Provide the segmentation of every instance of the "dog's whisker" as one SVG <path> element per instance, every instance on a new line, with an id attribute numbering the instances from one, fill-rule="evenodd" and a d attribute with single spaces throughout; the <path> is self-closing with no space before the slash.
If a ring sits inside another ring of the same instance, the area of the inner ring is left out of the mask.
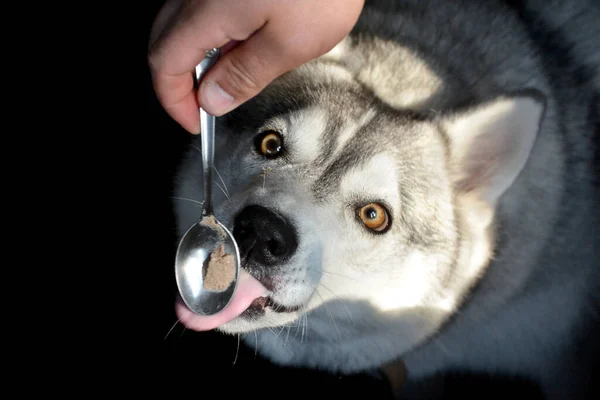
<path id="1" fill-rule="evenodd" d="M 286 342 L 286 344 L 289 339 L 289 334 L 291 330 L 292 326 L 290 325 L 288 326 L 287 327 Z"/>
<path id="2" fill-rule="evenodd" d="M 349 279 L 355 281 L 359 281 L 359 279 L 355 278 L 342 274 L 330 271 L 326 271 L 315 269 L 317 268 L 312 268 L 308 267 L 306 271 L 311 271 L 319 273 L 324 275 L 341 277 L 347 279 Z"/>
<path id="3" fill-rule="evenodd" d="M 297 322 L 296 327 L 296 331 L 294 335 L 294 339 L 295 339 L 300 331 L 300 329 L 302 326 L 302 318 L 300 318 Z"/>
<path id="4" fill-rule="evenodd" d="M 293 356 L 295 356 L 294 352 L 290 349 L 287 346 L 284 342 L 276 333 L 272 328 L 268 327 L 267 328 L 268 330 L 273 333 L 273 334 L 286 350 L 290 352 Z"/>
<path id="5" fill-rule="evenodd" d="M 213 181 L 218 188 L 219 186 L 219 188 L 223 193 L 229 202 L 231 203 L 231 200 L 229 196 L 224 189 L 218 182 L 214 181 Z"/>
<path id="6" fill-rule="evenodd" d="M 172 196 L 170 198 L 175 200 L 179 200 L 191 202 L 196 204 L 200 206 L 204 205 L 203 204 L 203 202 L 192 199 L 180 197 Z"/>
<path id="7" fill-rule="evenodd" d="M 342 335 L 338 327 L 336 322 L 328 308 L 323 297 L 319 291 L 317 290 L 319 289 L 315 290 L 315 294 L 317 294 L 321 300 L 323 309 L 328 316 L 334 327 L 338 335 L 338 337 Z"/>
<path id="8" fill-rule="evenodd" d="M 262 169 L 262 173 L 261 173 L 263 180 L 263 190 L 265 190 L 266 186 L 266 178 L 267 174 L 271 172 L 273 170 L 269 167 L 263 167 Z"/>
<path id="9" fill-rule="evenodd" d="M 229 192 L 224 180 L 215 165 L 213 165 L 213 168 L 223 185 L 223 187 L 220 186 L 218 182 L 214 181 L 214 182 L 223 192 L 228 200 L 231 201 Z M 190 146 L 194 148 L 196 150 L 201 153 L 201 149 L 199 148 L 194 144 L 190 144 Z"/>
<path id="10" fill-rule="evenodd" d="M 225 193 L 226 191 L 226 197 L 227 195 L 229 199 L 229 191 L 227 187 L 225 182 L 222 177 L 215 165 L 213 165 L 213 168 L 217 174 L 223 185 Z"/>
<path id="11" fill-rule="evenodd" d="M 303 326 L 301 339 L 301 343 L 304 342 L 305 336 L 307 335 L 308 327 L 308 314 L 306 313 L 304 314 L 303 315 L 304 319 L 303 317 L 304 322 Z"/>
<path id="12" fill-rule="evenodd" d="M 441 341 L 440 339 L 434 336 L 434 342 L 445 354 L 450 355 L 451 355 L 451 353 L 447 348 Z"/>
<path id="13" fill-rule="evenodd" d="M 257 331 L 254 331 L 255 337 L 255 351 L 254 356 L 255 360 L 257 358 L 258 348 L 258 335 Z"/>
<path id="14" fill-rule="evenodd" d="M 176 325 L 180 322 L 180 318 L 177 319 L 177 320 L 169 330 L 166 335 L 164 339 L 165 342 L 166 340 L 171 332 L 172 332 Z"/>
<path id="15" fill-rule="evenodd" d="M 235 365 L 237 361 L 240 347 L 240 338 L 241 334 L 238 333 L 237 336 L 237 346 L 235 355 L 233 363 L 233 365 Z"/>
<path id="16" fill-rule="evenodd" d="M 344 302 L 341 303 L 345 309 L 349 318 L 349 321 L 352 322 L 353 320 L 352 314 Z M 320 281 L 318 285 L 324 288 L 330 292 L 333 296 L 335 298 L 337 297 L 335 293 L 321 282 Z"/>
<path id="17" fill-rule="evenodd" d="M 358 279 L 353 277 L 352 277 L 342 274 L 330 271 L 323 271 L 321 272 L 325 275 L 330 275 L 340 277 L 347 279 L 352 279 L 350 280 L 358 281 Z"/>

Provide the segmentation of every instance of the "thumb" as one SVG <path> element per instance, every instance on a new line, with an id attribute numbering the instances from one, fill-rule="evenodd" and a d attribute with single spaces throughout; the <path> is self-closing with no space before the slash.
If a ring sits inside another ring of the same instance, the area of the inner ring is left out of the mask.
<path id="1" fill-rule="evenodd" d="M 232 110 L 258 94 L 266 86 L 277 77 L 301 64 L 310 58 L 302 59 L 296 55 L 292 57 L 282 44 L 270 37 L 266 31 L 259 30 L 247 40 L 239 43 L 232 49 L 224 53 L 214 66 L 210 69 L 202 80 L 198 93 L 198 103 L 210 114 L 220 116 Z"/>

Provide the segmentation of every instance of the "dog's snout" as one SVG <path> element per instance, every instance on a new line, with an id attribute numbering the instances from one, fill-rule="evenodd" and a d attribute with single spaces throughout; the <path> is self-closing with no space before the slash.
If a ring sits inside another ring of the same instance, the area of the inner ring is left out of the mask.
<path id="1" fill-rule="evenodd" d="M 294 227 L 288 220 L 276 213 L 264 207 L 256 205 L 251 205 L 242 210 L 235 220 L 234 229 L 233 233 L 238 243 L 241 257 L 255 263 L 267 266 L 276 265 L 286 260 L 293 255 L 296 250 L 298 245 L 297 236 Z"/>

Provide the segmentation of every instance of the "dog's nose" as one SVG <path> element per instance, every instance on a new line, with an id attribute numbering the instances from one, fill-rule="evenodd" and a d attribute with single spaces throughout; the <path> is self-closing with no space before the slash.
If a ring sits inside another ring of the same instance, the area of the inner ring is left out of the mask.
<path id="1" fill-rule="evenodd" d="M 261 265 L 270 266 L 276 265 L 283 262 L 293 255 L 297 248 L 298 244 L 296 232 L 294 226 L 286 219 L 280 215 L 264 207 L 256 205 L 252 205 L 243 209 L 238 215 L 235 220 L 233 233 L 238 245 L 241 257 L 248 260 Z"/>

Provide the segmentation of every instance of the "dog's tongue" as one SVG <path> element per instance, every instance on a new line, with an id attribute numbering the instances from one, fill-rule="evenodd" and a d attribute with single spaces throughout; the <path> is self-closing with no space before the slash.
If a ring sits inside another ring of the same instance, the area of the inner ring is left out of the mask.
<path id="1" fill-rule="evenodd" d="M 234 319 L 246 310 L 255 299 L 266 295 L 267 289 L 257 280 L 248 273 L 242 269 L 240 272 L 239 282 L 233 297 L 227 307 L 220 311 L 218 314 L 210 316 L 202 316 L 192 313 L 179 297 L 176 306 L 176 313 L 179 318 L 181 323 L 189 329 L 200 331 L 205 331 L 214 329 Z"/>

